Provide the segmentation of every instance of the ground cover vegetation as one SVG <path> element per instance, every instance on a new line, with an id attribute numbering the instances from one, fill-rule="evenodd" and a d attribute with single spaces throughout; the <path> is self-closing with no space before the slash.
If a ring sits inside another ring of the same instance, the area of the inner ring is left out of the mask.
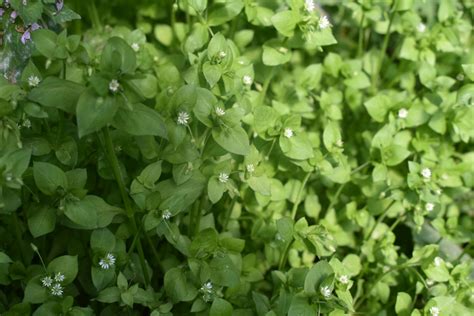
<path id="1" fill-rule="evenodd" d="M 466 0 L 232 0 L 124 1 L 3 0 L 1 4 L 0 104 L 0 315 L 153 315 L 270 316 L 351 315 L 471 315 L 474 308 L 473 256 L 474 178 L 474 61 L 472 33 L 474 2 Z"/>

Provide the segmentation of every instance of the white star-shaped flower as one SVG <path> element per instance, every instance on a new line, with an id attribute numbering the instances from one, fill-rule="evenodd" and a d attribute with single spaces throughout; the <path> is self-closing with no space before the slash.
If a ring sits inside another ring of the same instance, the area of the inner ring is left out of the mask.
<path id="1" fill-rule="evenodd" d="M 112 93 L 116 93 L 118 90 L 120 86 L 119 82 L 115 79 L 114 79 L 110 81 L 109 85 L 109 89 Z"/>
<path id="2" fill-rule="evenodd" d="M 54 277 L 54 281 L 57 282 L 61 282 L 65 280 L 65 278 L 64 274 L 63 274 L 60 272 L 58 272 Z"/>
<path id="3" fill-rule="evenodd" d="M 40 80 L 38 76 L 33 75 L 28 77 L 28 84 L 30 87 L 34 87 L 38 86 L 38 85 L 40 82 Z"/>
<path id="4" fill-rule="evenodd" d="M 420 22 L 417 26 L 417 31 L 421 33 L 424 33 L 426 30 L 426 26 L 425 24 Z"/>
<path id="5" fill-rule="evenodd" d="M 222 183 L 226 183 L 229 179 L 229 175 L 226 173 L 221 172 L 219 175 L 218 180 Z"/>
<path id="6" fill-rule="evenodd" d="M 425 207 L 426 211 L 430 212 L 433 211 L 435 205 L 433 203 L 429 202 L 425 204 Z"/>
<path id="7" fill-rule="evenodd" d="M 107 270 L 114 266 L 116 261 L 116 259 L 114 255 L 110 253 L 107 253 L 107 255 L 99 261 L 99 265 L 102 269 Z"/>
<path id="8" fill-rule="evenodd" d="M 314 11 L 316 7 L 316 6 L 313 0 L 305 0 L 305 9 L 310 13 Z"/>
<path id="9" fill-rule="evenodd" d="M 213 286 L 212 282 L 208 281 L 204 283 L 201 288 L 201 291 L 206 292 L 211 292 L 213 290 Z"/>
<path id="10" fill-rule="evenodd" d="M 244 76 L 243 76 L 242 80 L 245 85 L 251 85 L 253 82 L 253 80 L 251 76 L 247 75 L 246 75 Z"/>
<path id="11" fill-rule="evenodd" d="M 339 277 L 339 281 L 343 284 L 348 284 L 349 280 L 349 277 L 346 275 L 342 275 Z"/>
<path id="12" fill-rule="evenodd" d="M 226 111 L 225 113 L 225 110 L 220 107 L 217 107 L 215 110 L 215 112 L 217 116 L 221 116 L 225 115 Z"/>
<path id="13" fill-rule="evenodd" d="M 321 287 L 320 290 L 321 294 L 326 298 L 329 298 L 331 295 L 332 291 L 330 287 L 328 286 L 323 286 L 325 287 Z"/>
<path id="14" fill-rule="evenodd" d="M 434 306 L 429 309 L 431 315 L 434 316 L 439 316 L 440 310 L 438 307 Z"/>
<path id="15" fill-rule="evenodd" d="M 292 129 L 290 128 L 285 128 L 284 131 L 284 136 L 288 138 L 290 138 L 294 136 L 294 133 Z"/>
<path id="16" fill-rule="evenodd" d="M 170 211 L 169 210 L 165 210 L 162 215 L 162 217 L 164 220 L 168 220 L 170 219 L 172 215 Z"/>
<path id="17" fill-rule="evenodd" d="M 437 267 L 441 266 L 442 262 L 443 264 L 443 259 L 440 257 L 435 257 L 434 261 L 434 265 Z"/>
<path id="18" fill-rule="evenodd" d="M 51 288 L 50 290 L 52 295 L 57 296 L 62 296 L 63 294 L 63 289 L 60 283 L 55 283 Z"/>
<path id="19" fill-rule="evenodd" d="M 398 112 L 398 117 L 402 119 L 403 119 L 407 118 L 408 114 L 408 110 L 405 108 L 401 108 Z"/>
<path id="20" fill-rule="evenodd" d="M 47 276 L 41 279 L 42 286 L 47 287 L 47 288 L 51 287 L 52 283 L 53 283 L 53 279 L 49 276 Z"/>
<path id="21" fill-rule="evenodd" d="M 247 164 L 246 167 L 247 172 L 252 173 L 256 170 L 255 169 L 254 164 Z"/>
<path id="22" fill-rule="evenodd" d="M 181 125 L 187 125 L 189 121 L 190 117 L 190 116 L 187 112 L 181 111 L 183 112 L 179 112 L 177 120 L 177 123 Z"/>
<path id="23" fill-rule="evenodd" d="M 137 52 L 140 50 L 140 47 L 138 43 L 132 43 L 131 46 L 134 51 Z"/>
<path id="24" fill-rule="evenodd" d="M 430 179 L 432 174 L 431 170 L 428 168 L 423 168 L 421 172 L 421 175 L 426 179 Z"/>
<path id="25" fill-rule="evenodd" d="M 326 17 L 325 15 L 321 17 L 319 21 L 319 25 L 320 29 L 325 29 L 329 27 L 330 27 L 330 23 L 327 17 L 327 15 Z"/>

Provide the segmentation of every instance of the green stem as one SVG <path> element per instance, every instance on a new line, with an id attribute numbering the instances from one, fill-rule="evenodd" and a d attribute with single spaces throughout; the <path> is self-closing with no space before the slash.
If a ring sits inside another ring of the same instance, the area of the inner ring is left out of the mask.
<path id="1" fill-rule="evenodd" d="M 395 14 L 396 13 L 395 8 L 397 4 L 398 0 L 395 0 L 391 8 L 391 13 L 389 18 L 389 22 L 386 33 L 384 37 L 382 48 L 380 52 L 379 62 L 377 63 L 376 64 L 376 69 L 374 69 L 374 72 L 372 78 L 372 88 L 374 92 L 375 90 L 377 85 L 380 77 L 380 71 L 383 64 L 384 59 L 391 33 L 390 33 Z"/>
<path id="2" fill-rule="evenodd" d="M 297 194 L 296 200 L 293 206 L 291 213 L 291 217 L 293 220 L 295 219 L 298 207 L 301 201 L 301 196 L 304 189 L 312 173 L 313 172 L 308 172 L 305 177 Z M 291 247 L 294 241 L 293 240 L 288 242 L 280 258 L 279 265 L 279 270 L 282 270 L 287 260 L 288 254 Z"/>
<path id="3" fill-rule="evenodd" d="M 119 191 L 123 201 L 126 213 L 129 219 L 132 226 L 133 232 L 138 235 L 139 233 L 131 202 L 127 192 L 126 191 L 125 185 L 119 163 L 117 157 L 115 153 L 115 149 L 108 127 L 103 128 L 103 135 L 105 142 L 106 152 L 108 156 L 110 164 L 111 164 L 115 179 L 119 188 Z M 137 248 L 139 256 L 140 262 L 143 272 L 145 280 L 145 285 L 148 286 L 149 276 L 144 254 L 143 249 L 139 235 L 137 238 Z"/>
<path id="4" fill-rule="evenodd" d="M 299 205 L 301 201 L 301 196 L 304 189 L 308 180 L 312 173 L 313 172 L 308 172 L 305 177 L 298 192 L 295 203 L 294 203 L 291 214 L 291 218 L 294 220 L 295 219 L 297 210 Z"/>
<path id="5" fill-rule="evenodd" d="M 365 30 L 364 30 L 363 26 L 365 19 L 365 11 L 363 11 L 359 25 L 359 31 L 358 46 L 358 50 L 357 55 L 359 59 L 362 55 L 364 39 Z"/>
<path id="6" fill-rule="evenodd" d="M 225 217 L 223 223 L 223 228 L 222 226 L 223 231 L 226 231 L 233 209 L 236 203 L 236 200 L 234 199 L 231 204 L 229 208 L 227 208 L 225 215 Z"/>
<path id="7" fill-rule="evenodd" d="M 262 90 L 259 96 L 259 100 L 258 104 L 263 105 L 264 100 L 270 84 L 275 74 L 275 67 L 272 67 L 270 73 L 266 79 L 265 79 Z"/>
<path id="8" fill-rule="evenodd" d="M 369 233 L 364 237 L 364 242 L 368 240 L 371 236 L 375 230 L 378 225 L 385 219 L 388 213 L 388 211 L 395 201 L 393 199 L 390 204 L 387 206 L 383 212 L 384 213 L 380 216 L 379 217 L 374 225 L 371 229 Z"/>
<path id="9" fill-rule="evenodd" d="M 100 20 L 97 8 L 94 0 L 90 0 L 92 1 L 89 1 L 88 9 L 92 24 L 94 29 L 99 30 L 103 29 L 102 28 L 102 25 Z"/>

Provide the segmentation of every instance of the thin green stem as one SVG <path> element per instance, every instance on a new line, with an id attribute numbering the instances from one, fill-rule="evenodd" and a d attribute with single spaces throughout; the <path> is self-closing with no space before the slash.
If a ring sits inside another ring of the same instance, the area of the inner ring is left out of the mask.
<path id="1" fill-rule="evenodd" d="M 396 200 L 392 200 L 390 204 L 387 206 L 383 212 L 384 213 L 380 216 L 379 217 L 376 222 L 373 226 L 370 231 L 364 238 L 364 242 L 368 240 L 372 235 L 376 228 L 386 217 L 388 213 L 388 211 L 395 201 Z"/>
<path id="2" fill-rule="evenodd" d="M 119 163 L 117 157 L 115 153 L 115 149 L 108 127 L 103 128 L 103 137 L 105 141 L 106 152 L 113 171 L 116 182 L 119 188 L 119 191 L 123 201 L 126 213 L 129 219 L 132 226 L 133 232 L 138 235 L 139 233 L 131 201 L 126 190 L 125 185 Z M 145 280 L 145 285 L 148 286 L 149 276 L 143 249 L 139 235 L 137 238 L 137 248 L 140 260 L 140 264 L 142 268 Z"/>
<path id="3" fill-rule="evenodd" d="M 293 206 L 291 213 L 291 217 L 293 220 L 295 219 L 297 210 L 299 205 L 301 201 L 301 196 L 308 180 L 312 173 L 313 172 L 308 172 L 305 177 L 301 185 L 297 194 L 296 200 Z"/>
<path id="4" fill-rule="evenodd" d="M 296 200 L 293 206 L 291 213 L 291 217 L 293 220 L 295 219 L 298 207 L 301 201 L 301 196 L 304 189 L 309 179 L 312 174 L 312 172 L 308 172 L 305 177 L 301 185 L 297 194 Z M 287 260 L 288 254 L 291 247 L 294 241 L 293 240 L 288 242 L 280 258 L 279 265 L 279 270 L 282 270 Z"/>
<path id="5" fill-rule="evenodd" d="M 390 33 L 395 14 L 396 13 L 395 8 L 397 4 L 397 0 L 393 2 L 390 12 L 391 11 L 389 19 L 389 22 L 380 53 L 380 55 L 378 63 L 376 63 L 376 69 L 374 69 L 374 72 L 372 78 L 372 88 L 374 92 L 380 78 L 380 71 L 383 65 L 383 63 L 385 55 L 388 45 L 391 33 Z"/>
<path id="6" fill-rule="evenodd" d="M 229 208 L 227 208 L 225 215 L 225 217 L 223 223 L 223 231 L 226 231 L 233 209 L 236 203 L 236 199 L 233 199 L 233 200 Z"/>
<path id="7" fill-rule="evenodd" d="M 360 58 L 362 56 L 364 40 L 365 35 L 365 31 L 363 27 L 363 25 L 365 21 L 365 11 L 363 11 L 359 25 L 359 29 L 358 48 L 357 56 Z"/>
<path id="8" fill-rule="evenodd" d="M 275 67 L 272 67 L 270 73 L 265 80 L 263 86 L 262 90 L 259 96 L 259 104 L 262 105 L 265 99 L 265 97 L 272 79 L 275 75 Z"/>
<path id="9" fill-rule="evenodd" d="M 94 29 L 99 30 L 103 29 L 102 28 L 102 23 L 101 23 L 97 8 L 94 0 L 90 0 L 92 1 L 89 1 L 88 9 L 92 24 Z"/>

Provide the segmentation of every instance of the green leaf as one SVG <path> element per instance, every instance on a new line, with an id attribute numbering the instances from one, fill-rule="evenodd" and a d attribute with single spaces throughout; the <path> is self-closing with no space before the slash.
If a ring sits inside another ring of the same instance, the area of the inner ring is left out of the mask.
<path id="1" fill-rule="evenodd" d="M 393 144 L 382 148 L 382 158 L 386 165 L 390 166 L 394 166 L 399 164 L 409 157 L 411 153 L 405 147 L 398 145 Z"/>
<path id="2" fill-rule="evenodd" d="M 292 159 L 300 160 L 304 160 L 315 157 L 314 156 L 312 145 L 309 139 L 304 133 L 301 133 L 288 138 L 284 135 L 280 136 L 279 141 L 280 147 L 284 155 Z"/>
<path id="3" fill-rule="evenodd" d="M 101 59 L 100 66 L 101 71 L 110 73 L 115 75 L 118 71 L 124 74 L 130 74 L 134 73 L 136 66 L 136 55 L 132 48 L 128 45 L 126 41 L 121 38 L 117 37 L 111 37 L 107 42 L 103 50 Z"/>
<path id="4" fill-rule="evenodd" d="M 48 289 L 41 285 L 40 280 L 41 276 L 37 276 L 29 280 L 24 291 L 24 296 L 23 301 L 28 303 L 35 304 L 40 304 L 46 301 L 48 297 Z"/>
<path id="5" fill-rule="evenodd" d="M 170 46 L 173 40 L 173 30 L 170 25 L 164 24 L 156 24 L 154 28 L 154 34 L 156 39 L 162 44 L 166 46 Z"/>
<path id="6" fill-rule="evenodd" d="M 267 42 L 263 46 L 263 50 L 262 59 L 264 64 L 270 66 L 275 66 L 279 65 L 284 64 L 290 61 L 292 55 L 290 50 L 284 46 L 280 41 L 276 40 L 272 40 Z"/>
<path id="7" fill-rule="evenodd" d="M 221 69 L 219 65 L 214 65 L 209 62 L 205 62 L 203 65 L 203 73 L 206 80 L 211 88 L 215 86 L 216 83 L 220 80 L 222 73 Z"/>
<path id="8" fill-rule="evenodd" d="M 55 56 L 57 45 L 57 34 L 50 30 L 46 29 L 40 29 L 33 31 L 31 36 L 37 50 L 44 56 L 52 60 Z"/>
<path id="9" fill-rule="evenodd" d="M 193 25 L 192 32 L 186 39 L 184 46 L 185 51 L 189 53 L 192 53 L 197 50 L 201 48 L 207 43 L 209 39 L 209 35 L 207 27 L 199 23 L 197 23 Z"/>
<path id="10" fill-rule="evenodd" d="M 311 306 L 308 301 L 307 298 L 295 295 L 291 301 L 291 303 L 290 307 L 288 311 L 288 316 L 313 316 L 317 313 L 316 309 Z"/>
<path id="11" fill-rule="evenodd" d="M 207 5 L 207 0 L 188 0 L 189 5 L 195 10 L 200 13 L 201 13 L 206 9 Z"/>
<path id="12" fill-rule="evenodd" d="M 28 227 L 33 237 L 36 238 L 44 235 L 54 231 L 56 222 L 56 210 L 46 205 L 39 206 L 41 207 L 31 209 L 28 213 Z"/>
<path id="13" fill-rule="evenodd" d="M 105 303 L 112 303 L 119 302 L 120 300 L 120 290 L 116 287 L 110 287 L 105 289 L 100 292 L 99 293 L 96 299 L 100 302 Z"/>
<path id="14" fill-rule="evenodd" d="M 118 209 L 106 203 L 102 198 L 92 195 L 88 195 L 79 201 L 71 201 L 66 203 L 64 213 L 69 220 L 78 225 L 76 228 L 81 229 L 93 229 L 107 226 L 112 220 L 114 216 L 120 212 Z"/>
<path id="15" fill-rule="evenodd" d="M 264 196 L 271 196 L 271 184 L 270 179 L 266 176 L 261 176 L 257 177 L 253 176 L 248 179 L 247 182 L 252 189 L 253 190 L 263 195 Z"/>
<path id="16" fill-rule="evenodd" d="M 215 298 L 213 302 L 210 309 L 210 316 L 232 316 L 233 308 L 231 304 L 227 301 L 223 299 L 219 298 Z"/>
<path id="17" fill-rule="evenodd" d="M 11 263 L 12 261 L 10 257 L 6 254 L 4 252 L 0 252 L 0 264 L 2 264 Z"/>
<path id="18" fill-rule="evenodd" d="M 379 122 L 383 122 L 388 111 L 390 107 L 390 100 L 387 96 L 379 94 L 369 99 L 368 101 L 364 102 L 364 105 L 367 110 L 369 114 L 375 121 Z"/>
<path id="19" fill-rule="evenodd" d="M 64 256 L 58 257 L 54 259 L 48 264 L 47 269 L 49 273 L 55 273 L 53 274 L 59 273 L 63 274 L 65 278 L 62 284 L 66 285 L 72 283 L 76 277 L 78 272 L 78 263 L 77 256 L 72 256 L 66 255 Z"/>
<path id="20" fill-rule="evenodd" d="M 311 294 L 315 295 L 315 294 L 319 293 L 321 284 L 327 279 L 331 277 L 334 273 L 332 268 L 327 261 L 320 261 L 313 266 L 308 272 L 305 279 L 304 284 L 304 289 L 305 293 Z"/>
<path id="21" fill-rule="evenodd" d="M 38 103 L 46 107 L 51 107 L 59 109 L 69 113 L 75 113 L 78 100 L 85 88 L 81 85 L 70 81 L 61 79 L 54 77 L 49 77 L 44 80 L 28 94 L 28 99 Z"/>
<path id="22" fill-rule="evenodd" d="M 103 97 L 96 95 L 92 88 L 87 88 L 81 95 L 78 101 L 76 112 L 77 117 L 78 131 L 80 138 L 91 133 L 98 131 L 109 123 L 111 123 L 119 107 L 120 99 L 119 97 L 113 97 L 109 96 Z"/>
<path id="23" fill-rule="evenodd" d="M 209 179 L 208 184 L 208 188 L 207 188 L 209 200 L 214 204 L 218 202 L 222 197 L 225 191 L 226 193 L 227 189 L 227 188 L 225 184 L 220 182 L 217 177 L 214 176 Z"/>
<path id="24" fill-rule="evenodd" d="M 217 231 L 213 228 L 208 228 L 199 232 L 199 234 L 195 237 L 191 243 L 190 250 L 190 255 L 196 258 L 205 258 L 210 256 L 217 250 L 218 244 L 218 236 Z"/>
<path id="25" fill-rule="evenodd" d="M 159 161 L 152 163 L 145 167 L 137 178 L 141 184 L 148 188 L 153 188 L 156 182 L 157 182 L 161 175 L 162 171 L 162 161 Z"/>
<path id="26" fill-rule="evenodd" d="M 338 147 L 337 144 L 339 144 L 342 140 L 340 129 L 337 123 L 333 121 L 329 121 L 324 130 L 323 135 L 323 142 L 328 151 L 332 152 L 333 151 Z"/>
<path id="27" fill-rule="evenodd" d="M 283 11 L 276 13 L 271 19 L 272 23 L 277 30 L 278 32 L 287 37 L 292 37 L 294 33 L 294 30 L 299 20 L 298 14 L 293 11 Z"/>
<path id="28" fill-rule="evenodd" d="M 332 32 L 331 28 L 328 28 L 320 30 L 313 32 L 309 33 L 308 41 L 313 42 L 319 46 L 325 46 L 332 45 L 337 43 L 337 41 Z"/>
<path id="29" fill-rule="evenodd" d="M 187 280 L 186 275 L 180 268 L 172 268 L 167 271 L 164 277 L 164 287 L 167 294 L 174 302 L 178 302 L 182 301 L 186 302 L 191 301 L 195 298 L 198 292 L 194 285 Z"/>
<path id="30" fill-rule="evenodd" d="M 245 155 L 249 153 L 250 149 L 249 140 L 246 131 L 240 126 L 236 125 L 231 128 L 224 127 L 212 130 L 212 135 L 217 144 L 218 144 L 223 148 L 231 153 L 239 155 Z"/>
<path id="31" fill-rule="evenodd" d="M 105 228 L 101 229 L 98 229 L 94 230 L 91 234 L 90 241 L 91 249 L 95 251 L 108 252 L 112 251 L 115 247 L 116 241 L 116 239 L 114 235 L 109 229 Z"/>
<path id="32" fill-rule="evenodd" d="M 47 195 L 54 195 L 59 187 L 60 188 L 67 189 L 68 187 L 67 178 L 65 174 L 61 169 L 54 165 L 49 163 L 41 162 L 35 162 L 33 166 L 33 173 L 35 182 L 37 186 L 40 191 Z"/>
<path id="33" fill-rule="evenodd" d="M 405 316 L 409 316 L 412 309 L 411 307 L 412 303 L 412 299 L 410 295 L 404 292 L 398 292 L 395 306 L 395 310 L 397 314 L 398 315 Z"/>
<path id="34" fill-rule="evenodd" d="M 227 254 L 220 254 L 212 259 L 209 265 L 212 272 L 211 277 L 212 282 L 216 284 L 221 286 L 234 287 L 239 285 L 240 281 L 240 272 L 234 264 L 234 263 Z"/>
<path id="35" fill-rule="evenodd" d="M 138 103 L 133 105 L 133 109 L 132 110 L 122 107 L 117 110 L 112 123 L 116 128 L 136 136 L 143 136 L 148 135 L 159 136 L 163 138 L 167 138 L 167 134 L 164 120 L 158 112 L 142 104 Z"/>
<path id="36" fill-rule="evenodd" d="M 215 26 L 223 24 L 233 19 L 243 10 L 244 4 L 242 0 L 225 0 L 227 1 L 214 3 L 208 10 L 208 17 L 207 22 L 209 26 Z"/>

